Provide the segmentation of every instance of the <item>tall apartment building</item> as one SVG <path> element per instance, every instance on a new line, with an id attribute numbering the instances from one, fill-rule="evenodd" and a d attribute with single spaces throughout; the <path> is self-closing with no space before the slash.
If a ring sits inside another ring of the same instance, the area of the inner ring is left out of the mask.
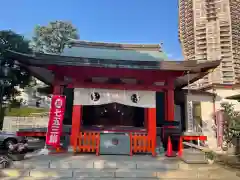
<path id="1" fill-rule="evenodd" d="M 214 83 L 219 84 L 235 84 L 240 76 L 240 0 L 179 0 L 179 38 L 182 48 L 184 56 L 186 60 L 197 60 L 201 61 L 222 60 L 221 65 L 208 75 L 194 84 L 194 87 L 199 87 Z"/>

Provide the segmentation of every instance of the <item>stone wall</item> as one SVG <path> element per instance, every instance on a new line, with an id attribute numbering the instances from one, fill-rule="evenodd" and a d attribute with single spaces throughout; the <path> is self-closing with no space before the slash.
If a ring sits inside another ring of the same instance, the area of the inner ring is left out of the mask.
<path id="1" fill-rule="evenodd" d="M 47 127 L 49 117 L 48 116 L 38 117 L 20 117 L 8 116 L 4 118 L 3 129 L 3 131 L 14 132 L 18 130 L 18 129 L 27 128 L 34 128 Z"/>
<path id="2" fill-rule="evenodd" d="M 206 143 L 210 149 L 215 150 L 217 150 L 217 140 L 215 134 L 215 132 L 212 127 L 214 126 L 214 121 L 213 117 L 214 113 L 214 108 L 213 104 L 214 104 L 213 100 L 213 96 L 201 94 L 189 94 L 191 95 L 187 95 L 187 100 L 190 101 L 200 102 L 201 106 L 201 112 L 202 124 L 201 133 L 206 136 L 207 136 L 207 141 Z M 187 116 L 186 118 L 188 118 Z M 186 113 L 187 115 L 187 112 Z"/>

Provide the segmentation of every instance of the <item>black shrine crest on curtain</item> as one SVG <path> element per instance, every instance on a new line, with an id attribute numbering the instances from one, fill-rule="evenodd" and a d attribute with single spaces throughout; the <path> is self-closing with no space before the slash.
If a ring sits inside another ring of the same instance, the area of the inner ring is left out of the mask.
<path id="1" fill-rule="evenodd" d="M 134 103 L 138 103 L 140 99 L 140 98 L 137 94 L 133 94 L 131 97 L 132 102 Z"/>
<path id="2" fill-rule="evenodd" d="M 100 97 L 100 94 L 98 92 L 94 92 L 92 93 L 91 94 L 91 100 L 95 102 L 98 101 L 99 101 Z"/>

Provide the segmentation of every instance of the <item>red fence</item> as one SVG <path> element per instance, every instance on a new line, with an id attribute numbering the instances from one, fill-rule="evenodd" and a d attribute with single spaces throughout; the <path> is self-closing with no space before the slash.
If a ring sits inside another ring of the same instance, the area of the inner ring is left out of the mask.
<path id="1" fill-rule="evenodd" d="M 131 148 L 130 152 L 132 156 L 132 153 L 150 153 L 154 154 L 155 152 L 155 147 L 154 147 L 152 139 L 149 137 L 147 133 L 130 133 L 130 144 L 131 142 L 130 147 Z"/>
<path id="2" fill-rule="evenodd" d="M 98 132 L 81 132 L 77 138 L 75 139 L 73 147 L 73 150 L 75 153 L 80 152 L 84 152 L 88 153 L 93 152 L 97 154 L 95 155 L 99 155 L 100 137 L 100 133 Z M 152 153 L 153 157 L 155 154 L 155 146 L 152 139 L 150 137 L 147 133 L 129 133 L 130 141 L 130 155 L 132 155 L 134 153 Z"/>
<path id="3" fill-rule="evenodd" d="M 76 139 L 74 143 L 74 144 L 73 148 L 74 152 L 95 152 L 97 156 L 98 154 L 99 156 L 99 147 L 100 137 L 100 133 L 96 132 L 81 132 L 77 138 Z"/>

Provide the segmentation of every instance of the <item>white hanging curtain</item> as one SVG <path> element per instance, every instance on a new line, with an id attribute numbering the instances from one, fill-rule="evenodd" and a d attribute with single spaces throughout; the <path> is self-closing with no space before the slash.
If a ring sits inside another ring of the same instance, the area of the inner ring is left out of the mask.
<path id="1" fill-rule="evenodd" d="M 74 91 L 74 105 L 100 105 L 112 103 L 117 103 L 126 105 L 131 106 L 147 108 L 155 108 L 156 106 L 156 100 L 155 95 L 157 94 L 153 91 L 136 91 L 118 90 L 98 89 L 75 88 Z"/>

